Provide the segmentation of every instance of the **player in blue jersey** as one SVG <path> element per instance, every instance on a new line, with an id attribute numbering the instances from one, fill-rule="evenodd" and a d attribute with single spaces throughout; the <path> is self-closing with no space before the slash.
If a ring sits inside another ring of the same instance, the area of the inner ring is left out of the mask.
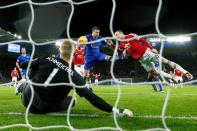
<path id="1" fill-rule="evenodd" d="M 112 56 L 107 55 L 100 52 L 100 48 L 104 47 L 105 46 L 110 45 L 108 46 L 112 45 L 112 41 L 110 40 L 108 41 L 104 40 L 100 40 L 100 39 L 104 38 L 99 35 L 100 31 L 100 28 L 96 26 L 95 25 L 92 29 L 92 34 L 88 34 L 84 36 L 86 37 L 88 42 L 94 41 L 98 41 L 97 42 L 90 44 L 85 44 L 85 63 L 84 67 L 85 71 L 84 73 L 84 77 L 87 83 L 89 81 L 90 71 L 93 67 L 94 63 L 97 61 L 110 61 L 112 58 Z M 117 57 L 116 59 L 118 59 Z"/>
<path id="2" fill-rule="evenodd" d="M 22 48 L 21 50 L 21 54 L 19 55 L 17 60 L 16 65 L 19 70 L 21 74 L 22 80 L 27 80 L 29 78 L 28 75 L 30 73 L 26 74 L 27 70 L 25 70 L 21 68 L 20 69 L 21 64 L 23 64 L 25 62 L 29 62 L 30 58 L 30 55 L 26 53 L 26 48 Z"/>

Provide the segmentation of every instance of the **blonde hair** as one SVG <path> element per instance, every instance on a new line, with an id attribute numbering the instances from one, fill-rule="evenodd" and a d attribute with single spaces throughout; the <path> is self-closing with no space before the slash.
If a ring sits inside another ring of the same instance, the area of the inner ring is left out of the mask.
<path id="1" fill-rule="evenodd" d="M 115 36 L 117 33 L 124 34 L 122 30 L 117 30 L 116 32 L 115 30 Z"/>
<path id="2" fill-rule="evenodd" d="M 70 59 L 70 58 L 72 51 L 73 47 L 73 43 L 69 40 L 68 39 L 64 39 L 61 45 L 60 46 L 60 54 L 61 58 L 65 58 Z"/>

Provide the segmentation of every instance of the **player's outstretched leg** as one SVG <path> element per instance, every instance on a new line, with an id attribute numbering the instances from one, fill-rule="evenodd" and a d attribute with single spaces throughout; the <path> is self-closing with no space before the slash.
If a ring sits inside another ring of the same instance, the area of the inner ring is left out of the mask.
<path id="1" fill-rule="evenodd" d="M 193 75 L 189 72 L 187 71 L 178 64 L 165 58 L 162 58 L 162 62 L 169 65 L 171 68 L 176 69 L 182 72 L 186 78 L 190 80 L 193 79 Z"/>

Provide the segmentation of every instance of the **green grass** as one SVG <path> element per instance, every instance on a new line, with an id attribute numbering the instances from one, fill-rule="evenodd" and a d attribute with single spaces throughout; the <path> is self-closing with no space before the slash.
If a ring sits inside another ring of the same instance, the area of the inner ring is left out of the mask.
<path id="1" fill-rule="evenodd" d="M 121 86 L 122 95 L 118 106 L 123 108 L 127 108 L 132 110 L 135 116 L 131 118 L 124 117 L 120 117 L 117 119 L 120 127 L 125 130 L 140 130 L 152 128 L 163 128 L 162 122 L 161 118 L 158 118 L 161 114 L 162 109 L 164 102 L 166 94 L 166 86 L 165 89 L 165 93 L 158 93 L 152 92 L 150 86 Z M 168 105 L 166 111 L 166 116 L 172 116 L 166 119 L 167 126 L 174 131 L 197 131 L 197 86 L 187 86 L 183 88 L 170 88 L 170 97 Z M 77 97 L 78 101 L 77 105 L 73 108 L 71 112 L 72 116 L 70 118 L 71 125 L 75 128 L 79 129 L 83 129 L 101 127 L 115 127 L 113 116 L 112 114 L 103 112 L 95 108 L 88 102 L 83 98 Z M 25 124 L 25 114 L 24 116 L 25 109 L 21 103 L 20 96 L 16 96 L 14 93 L 15 88 L 4 87 L 0 87 L 0 127 L 7 125 L 18 124 Z M 52 125 L 68 125 L 66 119 L 65 113 L 67 112 L 56 115 L 37 115 L 29 114 L 29 120 L 30 124 L 34 127 L 42 127 Z M 114 105 L 116 100 L 118 90 L 116 86 L 100 86 L 94 88 L 94 92 L 111 104 Z M 25 127 L 17 127 L 13 128 L 5 129 L 7 131 L 26 131 L 29 129 Z M 63 128 L 58 129 L 45 129 L 48 131 L 58 131 L 67 130 L 69 129 Z M 15 114 L 6 114 L 4 113 L 15 112 L 22 113 L 17 115 Z M 177 117 L 186 117 L 182 119 L 178 119 Z M 152 117 L 146 117 L 144 116 L 154 116 Z"/>

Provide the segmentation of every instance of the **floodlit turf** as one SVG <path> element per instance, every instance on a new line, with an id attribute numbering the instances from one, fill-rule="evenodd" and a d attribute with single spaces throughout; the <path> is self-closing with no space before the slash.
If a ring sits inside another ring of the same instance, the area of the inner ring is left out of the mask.
<path id="1" fill-rule="evenodd" d="M 166 94 L 166 86 L 164 93 L 158 93 L 152 92 L 151 86 L 121 86 L 121 98 L 119 103 L 119 107 L 131 109 L 134 114 L 134 118 L 121 117 L 117 119 L 120 127 L 125 130 L 140 130 L 152 128 L 163 128 L 162 121 L 160 117 Z M 197 131 L 197 86 L 186 86 L 182 88 L 170 88 L 170 98 L 166 113 L 167 118 L 166 119 L 167 126 L 174 131 Z M 77 105 L 73 108 L 71 112 L 70 123 L 74 128 L 83 129 L 101 127 L 115 127 L 115 126 L 112 114 L 103 112 L 95 108 L 88 102 L 83 98 L 78 97 L 78 101 Z M 7 125 L 18 124 L 25 124 L 25 119 L 24 114 L 25 110 L 20 101 L 20 96 L 16 96 L 14 93 L 14 88 L 4 87 L 0 87 L 0 127 Z M 29 120 L 30 124 L 34 127 L 40 127 L 52 125 L 67 125 L 66 112 L 64 113 L 53 114 L 43 115 L 37 115 L 29 114 Z M 116 86 L 99 86 L 94 88 L 94 92 L 111 104 L 114 105 L 116 100 L 118 90 Z M 7 130 L 14 131 L 28 130 L 28 128 L 22 127 L 18 127 L 16 128 L 5 129 Z M 65 128 L 58 129 L 47 129 L 47 131 L 57 131 L 68 130 Z M 15 112 L 19 114 L 11 114 L 11 112 Z"/>

